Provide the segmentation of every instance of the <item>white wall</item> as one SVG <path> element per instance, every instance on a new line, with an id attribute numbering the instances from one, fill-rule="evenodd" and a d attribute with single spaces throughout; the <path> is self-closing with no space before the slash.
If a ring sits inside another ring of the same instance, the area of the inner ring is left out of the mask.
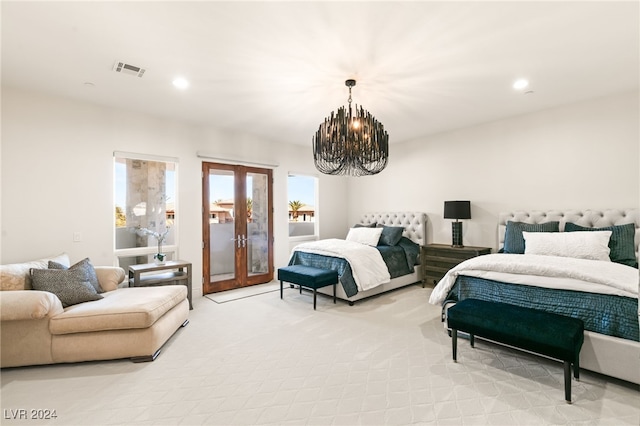
<path id="1" fill-rule="evenodd" d="M 429 217 L 428 242 L 450 243 L 450 220 L 441 219 L 444 200 L 469 199 L 472 203 L 472 219 L 464 222 L 464 244 L 496 247 L 497 212 L 518 209 L 637 207 L 639 203 L 639 117 L 637 92 L 599 99 L 450 132 L 391 146 L 390 166 L 378 176 L 351 178 L 320 175 L 314 168 L 309 147 L 275 143 L 247 135 L 225 133 L 218 130 L 14 89 L 2 88 L 1 205 L 0 263 L 19 262 L 67 251 L 74 262 L 88 256 L 96 264 L 113 264 L 113 150 L 179 157 L 179 256 L 193 262 L 195 277 L 201 276 L 201 161 L 195 153 L 202 150 L 219 156 L 279 163 L 274 170 L 275 244 L 275 268 L 286 264 L 289 256 L 286 185 L 288 172 L 309 173 L 320 177 L 320 238 L 342 237 L 363 212 L 412 210 L 425 211 Z M 73 232 L 82 232 L 83 242 L 72 242 Z M 202 294 L 196 283 L 193 294 Z"/>
<path id="2" fill-rule="evenodd" d="M 202 275 L 201 160 L 195 153 L 202 150 L 217 156 L 279 163 L 274 170 L 274 204 L 275 268 L 287 263 L 289 255 L 288 224 L 287 175 L 289 171 L 315 174 L 310 148 L 277 143 L 242 134 L 231 134 L 182 122 L 158 118 L 20 90 L 2 88 L 1 227 L 0 264 L 19 262 L 65 252 L 75 261 L 89 256 L 95 265 L 113 265 L 113 151 L 120 151 L 176 157 L 179 161 L 178 200 L 179 256 L 194 263 L 194 278 Z M 343 178 L 320 176 L 320 230 L 322 239 L 342 235 L 346 226 L 346 186 Z M 81 232 L 82 242 L 72 242 L 73 232 Z M 201 294 L 201 287 L 197 278 L 194 284 L 194 295 Z"/>
<path id="3" fill-rule="evenodd" d="M 442 219 L 444 200 L 471 200 L 473 219 L 464 221 L 464 244 L 497 248 L 497 214 L 502 211 L 534 209 L 542 210 L 551 209 L 620 208 L 639 207 L 639 102 L 638 91 L 542 111 L 441 134 L 391 146 L 389 166 L 380 175 L 349 180 L 349 221 L 354 223 L 363 212 L 413 210 L 426 212 L 429 218 L 427 242 L 451 243 L 451 220 Z"/>

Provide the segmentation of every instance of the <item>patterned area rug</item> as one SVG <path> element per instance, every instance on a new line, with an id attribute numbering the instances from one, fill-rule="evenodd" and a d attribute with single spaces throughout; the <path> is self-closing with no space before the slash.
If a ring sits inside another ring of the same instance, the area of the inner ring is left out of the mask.
<path id="1" fill-rule="evenodd" d="M 467 341 L 458 341 L 458 363 L 453 363 L 451 342 L 440 319 L 441 307 L 428 304 L 431 287 L 410 286 L 350 306 L 346 303 L 333 304 L 330 297 L 319 298 L 317 311 L 312 308 L 312 294 L 287 287 L 283 301 L 277 291 L 256 297 L 245 297 L 233 303 L 210 303 L 210 299 L 195 297 L 189 325 L 176 331 L 154 362 L 132 363 L 129 359 L 2 369 L 0 411 L 10 414 L 41 400 L 40 408 L 56 410 L 57 419 L 30 421 L 2 418 L 1 425 L 133 425 L 365 425 L 370 426 L 439 425 L 552 425 L 553 426 L 640 425 L 639 387 L 582 370 L 579 381 L 572 380 L 573 405 L 564 401 L 562 363 L 498 345 L 479 339 L 473 349 Z"/>
<path id="2" fill-rule="evenodd" d="M 215 293 L 205 295 L 205 297 L 219 304 L 238 300 L 266 293 L 279 291 L 279 282 L 273 281 L 268 283 L 256 285 Z"/>

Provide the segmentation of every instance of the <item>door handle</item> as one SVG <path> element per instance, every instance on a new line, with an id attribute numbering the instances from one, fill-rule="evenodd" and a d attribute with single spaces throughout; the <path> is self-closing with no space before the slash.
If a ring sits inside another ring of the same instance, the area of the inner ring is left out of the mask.
<path id="1" fill-rule="evenodd" d="M 241 248 L 241 241 L 240 237 L 236 238 L 231 238 L 230 241 L 236 241 L 237 245 L 237 248 Z"/>
<path id="2" fill-rule="evenodd" d="M 246 247 L 248 239 L 247 238 L 245 235 L 240 235 L 236 238 L 231 238 L 230 241 L 236 241 L 237 245 L 237 248 Z"/>

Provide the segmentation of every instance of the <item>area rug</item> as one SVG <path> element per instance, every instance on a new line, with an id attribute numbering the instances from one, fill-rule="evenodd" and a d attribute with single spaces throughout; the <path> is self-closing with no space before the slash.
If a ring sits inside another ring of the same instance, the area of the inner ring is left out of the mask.
<path id="1" fill-rule="evenodd" d="M 208 294 L 205 297 L 215 302 L 220 304 L 247 298 L 266 293 L 279 291 L 279 282 L 272 281 L 268 283 L 255 285 L 216 293 Z"/>
<path id="2" fill-rule="evenodd" d="M 350 306 L 323 296 L 317 310 L 313 310 L 310 294 L 286 286 L 283 301 L 277 292 L 245 298 L 234 303 L 217 304 L 203 297 L 195 297 L 188 325 L 175 332 L 154 362 L 132 363 L 129 359 L 2 369 L 0 373 L 0 408 L 3 426 L 108 425 L 267 425 L 390 425 L 510 425 L 623 425 L 640 425 L 639 386 L 581 370 L 579 381 L 572 380 L 573 405 L 563 401 L 563 363 L 477 339 L 474 349 L 467 341 L 458 343 L 458 363 L 453 363 L 451 341 L 440 319 L 441 307 L 428 303 L 431 287 L 409 286 Z M 24 421 L 19 418 L 20 409 L 30 413 L 35 400 L 42 409 L 56 410 L 57 419 Z"/>

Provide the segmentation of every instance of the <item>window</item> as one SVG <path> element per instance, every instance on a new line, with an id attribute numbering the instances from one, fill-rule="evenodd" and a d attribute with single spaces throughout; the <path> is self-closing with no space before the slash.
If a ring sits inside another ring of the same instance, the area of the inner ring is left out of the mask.
<path id="1" fill-rule="evenodd" d="M 317 177 L 307 175 L 293 174 L 288 174 L 288 204 L 289 226 L 289 237 L 303 237 L 318 236 L 318 231 L 317 223 L 318 213 L 316 208 L 317 204 Z"/>
<path id="2" fill-rule="evenodd" d="M 114 251 L 119 265 L 126 270 L 130 264 L 153 263 L 157 253 L 161 253 L 166 256 L 164 260 L 177 260 L 177 200 L 176 196 L 177 168 L 177 159 L 117 152 L 114 155 L 115 244 Z"/>

